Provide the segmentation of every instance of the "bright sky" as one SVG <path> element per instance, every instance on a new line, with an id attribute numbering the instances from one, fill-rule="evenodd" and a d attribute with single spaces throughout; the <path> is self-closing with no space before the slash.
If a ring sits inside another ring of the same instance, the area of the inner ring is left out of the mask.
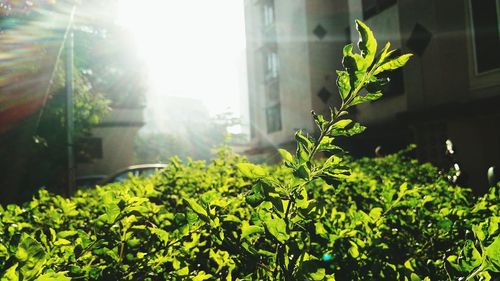
<path id="1" fill-rule="evenodd" d="M 205 104 L 211 114 L 221 113 L 229 108 L 239 116 L 241 112 L 240 100 L 246 90 L 245 38 L 243 0 L 123 0 L 120 15 L 124 25 L 131 29 L 132 34 L 138 41 L 139 51 L 148 64 L 150 80 L 148 98 L 148 107 L 155 111 L 160 109 L 153 108 L 162 104 L 161 100 L 168 96 L 179 96 L 199 99 Z"/>

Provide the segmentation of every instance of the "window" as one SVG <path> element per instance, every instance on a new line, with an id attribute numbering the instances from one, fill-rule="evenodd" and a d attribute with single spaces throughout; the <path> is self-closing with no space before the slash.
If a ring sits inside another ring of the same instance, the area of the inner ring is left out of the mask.
<path id="1" fill-rule="evenodd" d="M 498 51 L 500 48 L 500 0 L 471 0 L 473 33 L 474 52 L 476 65 L 476 69 L 477 73 L 481 73 L 500 68 L 500 55 Z"/>
<path id="2" fill-rule="evenodd" d="M 269 83 L 268 82 L 265 86 L 266 96 L 266 103 L 268 104 L 272 104 L 279 103 L 280 101 L 279 88 L 279 84 L 277 79 L 274 79 L 274 80 Z"/>
<path id="3" fill-rule="evenodd" d="M 365 20 L 381 12 L 391 6 L 397 2 L 397 0 L 362 0 L 363 10 L 363 16 Z"/>
<path id="4" fill-rule="evenodd" d="M 266 110 L 266 114 L 267 132 L 270 133 L 279 131 L 282 129 L 281 114 L 281 107 L 279 103 L 275 105 L 267 108 Z"/>
<path id="5" fill-rule="evenodd" d="M 263 22 L 265 27 L 268 27 L 274 24 L 274 4 L 271 0 L 271 2 L 267 2 L 263 4 Z"/>
<path id="6" fill-rule="evenodd" d="M 264 52 L 265 66 L 265 76 L 266 80 L 273 79 L 271 78 L 276 78 L 278 75 L 278 69 L 279 65 L 278 60 L 278 56 L 276 52 L 274 51 L 266 51 Z"/>

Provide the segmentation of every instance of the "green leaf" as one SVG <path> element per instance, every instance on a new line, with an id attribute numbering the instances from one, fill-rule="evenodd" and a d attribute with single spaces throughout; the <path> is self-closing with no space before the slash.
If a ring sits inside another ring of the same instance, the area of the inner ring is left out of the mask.
<path id="1" fill-rule="evenodd" d="M 405 65 L 412 56 L 412 54 L 406 54 L 399 57 L 384 63 L 380 66 L 374 71 L 374 75 L 376 75 L 382 72 L 387 71 L 394 70 L 400 68 Z"/>
<path id="2" fill-rule="evenodd" d="M 238 169 L 245 177 L 252 179 L 262 178 L 262 177 L 266 176 L 266 171 L 261 167 L 260 166 L 249 163 L 240 163 L 236 165 Z"/>
<path id="3" fill-rule="evenodd" d="M 383 49 L 381 50 L 379 59 L 378 60 L 377 64 L 379 64 L 379 65 L 385 62 L 386 58 L 390 56 L 394 51 L 389 51 L 391 44 L 390 42 L 387 42 Z"/>
<path id="4" fill-rule="evenodd" d="M 282 157 L 284 161 L 291 162 L 293 162 L 293 157 L 287 150 L 283 149 L 278 149 L 278 151 Z"/>
<path id="5" fill-rule="evenodd" d="M 245 197 L 245 201 L 250 205 L 253 207 L 257 206 L 265 200 L 266 198 L 264 195 L 265 190 L 264 192 L 263 183 L 260 181 L 253 185 L 251 192 Z"/>
<path id="6" fill-rule="evenodd" d="M 308 161 L 309 161 L 309 156 L 308 152 L 304 146 L 300 143 L 297 143 L 296 159 L 297 158 L 299 162 L 299 164 L 300 164 L 304 163 Z"/>
<path id="7" fill-rule="evenodd" d="M 315 232 L 316 234 L 321 236 L 327 234 L 327 232 L 325 228 L 324 227 L 323 223 L 319 222 L 317 222 L 314 224 L 315 228 Z"/>
<path id="8" fill-rule="evenodd" d="M 44 274 L 38 277 L 35 281 L 71 281 L 71 278 L 66 276 L 67 271 L 63 271 L 65 272 L 60 272 L 54 273 L 56 272 L 48 273 Z"/>
<path id="9" fill-rule="evenodd" d="M 21 242 L 18 246 L 16 253 L 16 258 L 21 262 L 20 273 L 28 280 L 34 277 L 40 273 L 46 260 L 46 254 L 43 246 L 30 236 L 25 235 Z"/>
<path id="10" fill-rule="evenodd" d="M 420 281 L 422 280 L 418 275 L 413 272 L 410 274 L 410 280 L 413 281 Z"/>
<path id="11" fill-rule="evenodd" d="M 152 234 L 156 235 L 160 240 L 161 241 L 166 244 L 167 243 L 169 242 L 169 234 L 168 232 L 164 230 L 159 228 L 149 227 L 148 229 L 150 230 Z"/>
<path id="12" fill-rule="evenodd" d="M 325 268 L 318 268 L 317 271 L 310 273 L 309 274 L 309 278 L 310 276 L 311 280 L 318 281 L 324 280 L 325 278 L 326 273 Z"/>
<path id="13" fill-rule="evenodd" d="M 351 136 L 359 134 L 363 132 L 367 128 L 357 123 L 354 124 L 354 125 L 347 129 L 333 129 L 331 133 L 336 136 Z"/>
<path id="14" fill-rule="evenodd" d="M 237 216 L 229 214 L 224 217 L 224 221 L 227 222 L 237 222 L 237 223 L 241 222 L 240 218 L 237 217 Z"/>
<path id="15" fill-rule="evenodd" d="M 366 63 L 369 67 L 373 62 L 376 54 L 377 48 L 377 42 L 375 38 L 371 29 L 362 22 L 360 20 L 356 20 L 356 29 L 358 30 L 360 37 L 358 44 L 359 49 L 362 52 L 362 56 L 366 59 Z"/>
<path id="16" fill-rule="evenodd" d="M 184 267 L 178 270 L 177 271 L 176 273 L 180 276 L 188 276 L 189 274 L 189 267 L 187 266 Z"/>
<path id="17" fill-rule="evenodd" d="M 207 214 L 206 210 L 193 199 L 190 199 L 184 198 L 185 202 L 187 202 L 190 207 L 202 220 L 207 221 L 209 220 L 208 214 Z"/>
<path id="18" fill-rule="evenodd" d="M 491 217 L 490 219 L 490 223 L 488 228 L 488 232 L 490 236 L 494 235 L 499 229 L 500 219 L 500 217 Z"/>
<path id="19" fill-rule="evenodd" d="M 105 202 L 105 214 L 104 214 L 101 216 L 100 217 L 101 220 L 103 220 L 109 224 L 113 224 L 120 214 L 120 209 L 118 205 L 112 203 L 106 204 Z"/>
<path id="20" fill-rule="evenodd" d="M 9 253 L 8 252 L 7 246 L 6 248 L 1 242 L 0 244 L 0 258 L 4 258 L 8 256 Z"/>
<path id="21" fill-rule="evenodd" d="M 323 130 L 324 128 L 328 123 L 328 121 L 326 121 L 323 115 L 319 114 L 316 114 L 313 110 L 312 112 L 313 118 L 319 129 Z"/>
<path id="22" fill-rule="evenodd" d="M 473 225 L 472 228 L 473 231 L 478 240 L 483 241 L 486 239 L 486 236 L 482 228 L 483 224 L 478 224 L 480 225 Z"/>
<path id="23" fill-rule="evenodd" d="M 355 97 L 352 102 L 351 105 L 352 106 L 360 104 L 367 102 L 372 102 L 377 100 L 381 98 L 384 95 L 380 92 L 376 92 L 378 93 L 369 93 L 363 96 L 360 95 Z"/>
<path id="24" fill-rule="evenodd" d="M 294 176 L 295 176 L 299 178 L 307 180 L 310 179 L 311 175 L 311 171 L 310 170 L 307 166 L 306 164 L 301 164 L 298 169 L 294 171 Z"/>
<path id="25" fill-rule="evenodd" d="M 455 255 L 451 255 L 446 258 L 446 259 L 448 262 L 455 270 L 460 271 L 460 267 L 457 262 L 458 261 L 458 257 Z"/>
<path id="26" fill-rule="evenodd" d="M 488 246 L 485 250 L 487 257 L 489 261 L 489 269 L 494 272 L 500 272 L 500 235 L 497 235 L 493 243 Z"/>
<path id="27" fill-rule="evenodd" d="M 359 250 L 357 244 L 351 241 L 349 241 L 351 245 L 351 246 L 348 251 L 350 255 L 354 258 L 360 257 L 359 256 Z"/>
<path id="28" fill-rule="evenodd" d="M 296 141 L 301 144 L 302 144 L 305 149 L 309 152 L 311 149 L 313 145 L 313 144 L 309 139 L 307 136 L 303 135 L 301 130 L 300 130 L 296 132 L 295 137 Z"/>
<path id="29" fill-rule="evenodd" d="M 377 93 L 385 91 L 387 88 L 388 83 L 389 85 L 390 79 L 388 78 L 382 77 L 384 78 L 375 78 L 373 79 L 365 85 L 365 88 L 368 93 Z"/>
<path id="30" fill-rule="evenodd" d="M 17 272 L 18 263 L 14 264 L 14 265 L 7 269 L 5 273 L 4 272 L 1 278 L 0 281 L 19 281 L 19 276 Z"/>
<path id="31" fill-rule="evenodd" d="M 338 146 L 333 144 L 335 139 L 334 137 L 326 136 L 324 136 L 319 145 L 318 150 L 319 151 L 330 151 L 334 150 L 341 151 L 343 150 Z"/>
<path id="32" fill-rule="evenodd" d="M 351 90 L 350 77 L 348 72 L 346 71 L 337 71 L 338 78 L 337 79 L 337 84 L 340 95 L 342 99 L 343 100 L 347 100 L 349 96 Z"/>
<path id="33" fill-rule="evenodd" d="M 372 209 L 371 208 L 369 215 L 373 222 L 377 221 L 381 217 L 383 210 L 382 208 L 377 207 Z"/>
<path id="34" fill-rule="evenodd" d="M 205 273 L 204 271 L 200 271 L 196 276 L 191 279 L 194 281 L 202 281 L 207 280 L 213 277 L 213 275 Z"/>
<path id="35" fill-rule="evenodd" d="M 264 233 L 264 228 L 260 226 L 254 225 L 250 225 L 246 222 L 242 224 L 241 228 L 242 230 L 241 239 L 245 239 L 251 235 L 253 234 L 260 233 Z"/>
<path id="36" fill-rule="evenodd" d="M 352 123 L 352 120 L 348 119 L 342 119 L 344 120 L 340 120 L 333 124 L 332 129 L 343 129 L 345 128 Z"/>
<path id="37" fill-rule="evenodd" d="M 472 240 L 467 240 L 465 245 L 463 249 L 463 259 L 461 259 L 459 264 L 463 272 L 471 272 L 482 263 L 481 255 L 479 252 L 476 248 Z"/>
<path id="38" fill-rule="evenodd" d="M 270 234 L 274 236 L 279 242 L 284 243 L 289 239 L 289 235 L 287 232 L 287 228 L 286 224 L 284 220 L 280 218 L 274 218 L 276 219 L 271 219 L 265 222 L 265 224 Z"/>
<path id="39" fill-rule="evenodd" d="M 359 71 L 364 72 L 370 66 L 366 64 L 366 59 L 361 56 L 361 55 L 354 53 L 353 54 L 353 49 L 352 44 L 349 44 L 344 47 L 343 52 L 344 58 L 343 56 L 342 64 L 349 74 L 354 75 Z"/>
<path id="40" fill-rule="evenodd" d="M 69 230 L 67 231 L 63 231 L 57 232 L 57 236 L 61 238 L 65 238 L 74 236 L 78 234 L 78 232 L 73 230 Z"/>

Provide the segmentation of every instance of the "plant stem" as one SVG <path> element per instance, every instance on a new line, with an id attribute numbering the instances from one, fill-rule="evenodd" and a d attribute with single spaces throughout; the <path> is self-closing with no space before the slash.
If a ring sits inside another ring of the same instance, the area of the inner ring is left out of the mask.
<path id="1" fill-rule="evenodd" d="M 484 262 L 480 267 L 475 270 L 472 274 L 467 277 L 465 281 L 473 280 L 473 278 L 484 270 Z"/>

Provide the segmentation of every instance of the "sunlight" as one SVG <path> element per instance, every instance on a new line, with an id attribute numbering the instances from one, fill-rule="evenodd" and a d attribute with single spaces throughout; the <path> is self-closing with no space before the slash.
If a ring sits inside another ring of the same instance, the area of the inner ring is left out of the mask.
<path id="1" fill-rule="evenodd" d="M 156 115 L 160 111 L 166 97 L 171 96 L 184 97 L 199 100 L 205 105 L 212 116 L 218 113 L 229 110 L 239 115 L 240 111 L 239 101 L 241 94 L 247 91 L 244 82 L 246 78 L 244 21 L 243 10 L 243 1 L 225 0 L 206 1 L 200 0 L 171 1 L 159 0 L 149 0 L 139 1 L 123 0 L 119 12 L 119 22 L 129 29 L 137 44 L 140 55 L 146 62 L 149 72 L 149 80 L 148 107 Z"/>

